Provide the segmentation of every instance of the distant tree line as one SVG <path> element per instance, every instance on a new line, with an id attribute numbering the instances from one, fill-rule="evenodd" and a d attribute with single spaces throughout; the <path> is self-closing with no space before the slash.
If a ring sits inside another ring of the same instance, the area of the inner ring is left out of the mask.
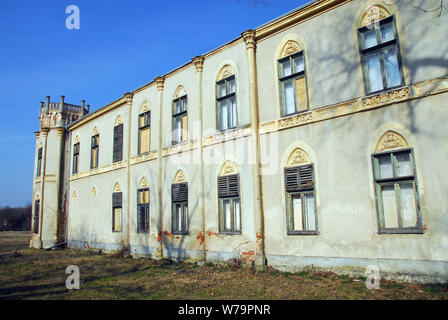
<path id="1" fill-rule="evenodd" d="M 0 231 L 29 231 L 31 226 L 31 212 L 32 214 L 31 204 L 24 207 L 20 207 L 12 208 L 8 206 L 2 207 L 0 209 Z"/>

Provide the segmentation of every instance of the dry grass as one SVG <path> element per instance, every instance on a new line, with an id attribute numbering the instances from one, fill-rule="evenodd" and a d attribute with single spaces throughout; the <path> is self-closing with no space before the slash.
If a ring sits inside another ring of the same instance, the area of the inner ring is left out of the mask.
<path id="1" fill-rule="evenodd" d="M 167 260 L 155 261 L 144 258 L 134 259 L 116 255 L 99 254 L 94 251 L 87 252 L 69 249 L 44 251 L 28 248 L 29 235 L 25 232 L 2 232 L 0 236 L 0 299 L 183 299 L 238 299 L 260 300 L 269 299 L 277 300 L 308 299 L 448 299 L 448 285 L 428 285 L 399 283 L 382 280 L 380 290 L 368 290 L 362 280 L 339 276 L 329 272 L 303 272 L 295 274 L 279 272 L 269 267 L 265 272 L 257 272 L 237 266 L 215 266 L 208 264 L 201 266 L 185 263 L 173 263 Z M 81 281 L 80 290 L 67 290 L 65 286 L 66 277 L 65 270 L 68 265 L 76 265 L 80 268 Z"/>

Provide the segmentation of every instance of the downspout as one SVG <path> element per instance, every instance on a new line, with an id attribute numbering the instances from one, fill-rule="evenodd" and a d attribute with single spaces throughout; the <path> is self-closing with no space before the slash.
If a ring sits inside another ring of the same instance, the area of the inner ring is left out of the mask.
<path id="1" fill-rule="evenodd" d="M 198 105 L 200 121 L 199 143 L 201 167 L 200 174 L 200 183 L 201 202 L 202 202 L 201 206 L 202 226 L 201 224 L 203 247 L 202 246 L 203 253 L 203 260 L 207 261 L 206 235 L 205 226 L 206 226 L 205 219 L 205 181 L 205 166 L 203 156 L 203 140 L 202 142 L 203 134 L 203 112 L 202 89 L 203 67 L 205 58 L 201 56 L 197 56 L 191 60 L 195 66 L 196 72 L 198 76 L 198 82 L 199 98 Z"/>
<path id="2" fill-rule="evenodd" d="M 264 215 L 262 191 L 262 180 L 260 168 L 260 148 L 259 125 L 259 113 L 258 98 L 257 79 L 256 56 L 256 35 L 254 30 L 249 30 L 242 33 L 246 46 L 248 56 L 249 74 L 249 87 L 251 122 L 252 150 L 252 154 L 256 161 L 253 166 L 254 186 L 254 195 L 255 199 L 254 208 L 256 228 L 256 242 L 258 243 L 260 254 L 255 257 L 255 265 L 257 269 L 264 270 L 266 262 L 265 249 Z"/>
<path id="3" fill-rule="evenodd" d="M 163 117 L 162 119 L 163 112 L 162 114 L 163 102 L 163 94 L 164 84 L 165 78 L 161 76 L 154 79 L 157 87 L 158 93 L 159 118 L 159 135 L 158 158 L 159 176 L 158 183 L 159 181 L 158 190 L 159 212 L 159 232 L 158 239 L 160 239 L 160 254 L 162 259 L 164 257 L 163 234 L 163 198 L 162 194 L 163 188 L 163 178 L 162 173 L 163 175 L 162 164 L 162 151 L 163 147 L 162 143 L 163 141 L 162 136 L 163 130 L 162 132 Z"/>

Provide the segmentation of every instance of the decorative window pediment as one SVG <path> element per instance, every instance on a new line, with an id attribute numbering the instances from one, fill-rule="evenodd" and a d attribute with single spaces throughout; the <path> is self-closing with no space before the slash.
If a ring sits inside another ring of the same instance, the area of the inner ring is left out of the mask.
<path id="1" fill-rule="evenodd" d="M 308 164 L 311 163 L 311 162 L 307 153 L 303 150 L 299 148 L 296 148 L 290 155 L 287 162 L 287 167 L 292 167 L 304 164 Z"/>
<path id="2" fill-rule="evenodd" d="M 238 174 L 238 171 L 236 166 L 233 162 L 229 161 L 226 161 L 223 165 L 220 172 L 219 176 L 224 176 Z"/>
<path id="3" fill-rule="evenodd" d="M 380 152 L 385 150 L 399 148 L 405 148 L 409 147 L 407 142 L 401 135 L 394 131 L 387 131 L 379 140 L 376 147 L 376 152 Z"/>
<path id="4" fill-rule="evenodd" d="M 226 64 L 228 65 L 224 65 L 218 74 L 217 81 L 219 81 L 226 78 L 231 76 L 235 74 L 234 70 L 233 69 L 230 65 Z"/>
<path id="5" fill-rule="evenodd" d="M 290 40 L 286 42 L 286 43 L 283 47 L 280 57 L 281 58 L 291 55 L 297 52 L 300 52 L 302 49 L 298 43 L 292 40 Z"/>
<path id="6" fill-rule="evenodd" d="M 363 27 L 369 25 L 385 18 L 391 15 L 387 9 L 382 6 L 378 5 L 375 5 L 368 8 L 361 19 L 360 27 Z"/>
<path id="7" fill-rule="evenodd" d="M 183 171 L 181 170 L 180 170 L 176 173 L 173 183 L 180 183 L 187 182 L 186 176 L 185 175 Z"/>

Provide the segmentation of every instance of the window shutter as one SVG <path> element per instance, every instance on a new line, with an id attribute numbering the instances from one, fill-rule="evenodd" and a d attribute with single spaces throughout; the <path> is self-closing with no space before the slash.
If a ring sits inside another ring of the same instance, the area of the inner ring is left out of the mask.
<path id="1" fill-rule="evenodd" d="M 218 193 L 219 197 L 238 196 L 239 196 L 239 191 L 240 187 L 239 182 L 239 175 L 230 175 L 228 176 L 218 177 Z"/>
<path id="2" fill-rule="evenodd" d="M 42 148 L 39 148 L 38 151 L 38 159 L 41 159 L 42 157 Z"/>
<path id="3" fill-rule="evenodd" d="M 186 183 L 179 183 L 177 184 L 172 184 L 172 201 L 175 202 L 188 202 L 188 184 Z"/>
<path id="4" fill-rule="evenodd" d="M 122 192 L 116 192 L 114 193 L 113 194 L 113 207 L 122 207 Z"/>
<path id="5" fill-rule="evenodd" d="M 285 168 L 285 189 L 288 191 L 297 191 L 306 189 L 310 189 L 314 188 L 313 173 L 313 165 L 306 165 L 301 167 L 289 168 Z"/>

